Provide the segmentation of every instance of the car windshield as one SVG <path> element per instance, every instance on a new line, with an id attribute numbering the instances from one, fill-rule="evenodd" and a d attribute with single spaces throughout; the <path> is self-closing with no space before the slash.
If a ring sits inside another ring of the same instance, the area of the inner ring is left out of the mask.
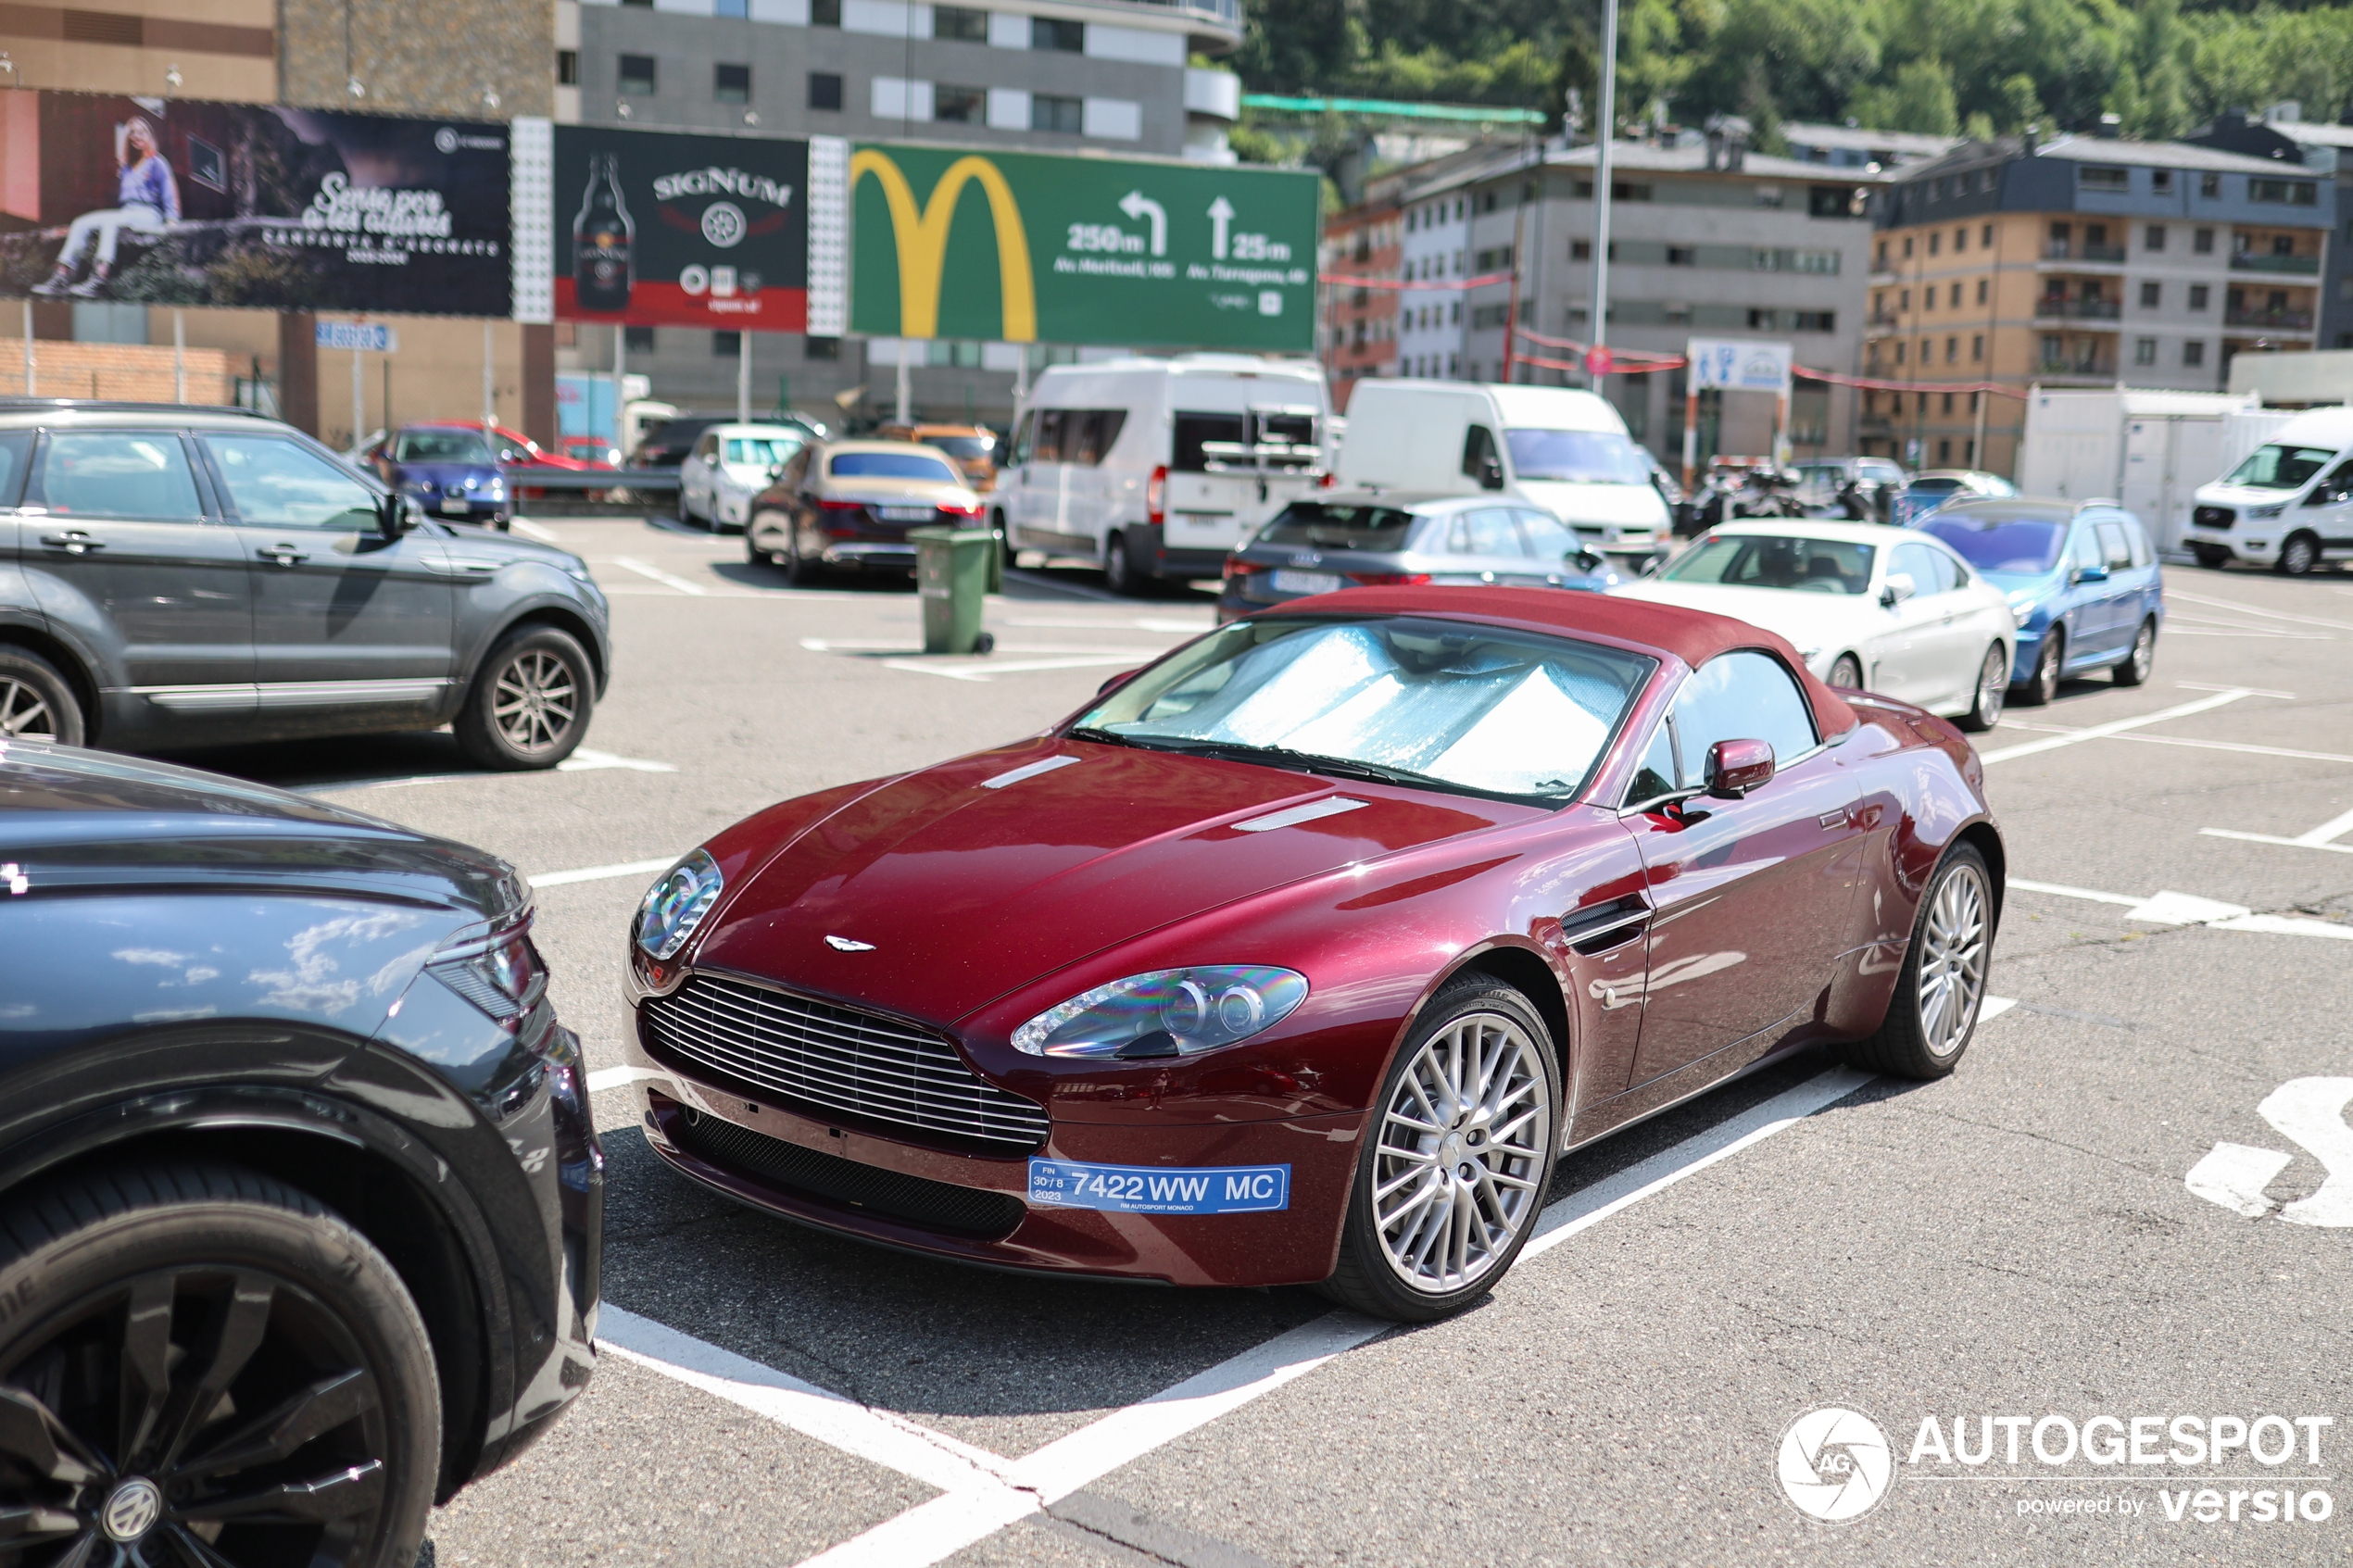
<path id="1" fill-rule="evenodd" d="M 1225 627 L 1119 688 L 1079 721 L 1073 733 L 1087 738 L 1441 789 L 1550 801 L 1579 793 L 1656 662 L 1642 656 L 1568 639 L 1410 616 L 1350 620 L 1257 618 Z"/>
<path id="2" fill-rule="evenodd" d="M 733 465 L 755 465 L 765 468 L 786 463 L 803 444 L 797 438 L 776 436 L 753 438 L 736 437 L 726 440 L 724 462 Z"/>
<path id="3" fill-rule="evenodd" d="M 1505 433 L 1515 474 L 1522 480 L 1594 483 L 1646 483 L 1651 470 L 1640 448 L 1625 435 L 1604 432 L 1533 429 L 1508 429 Z"/>
<path id="4" fill-rule="evenodd" d="M 1944 542 L 1982 572 L 2042 573 L 2056 567 L 2068 533 L 2064 524 L 2049 521 L 2010 518 L 1978 513 L 1957 518 L 1947 512 L 1921 521 L 1921 529 Z"/>
<path id="5" fill-rule="evenodd" d="M 454 431 L 423 431 L 402 433 L 394 454 L 396 461 L 489 464 L 492 460 L 488 446 L 480 434 L 472 432 Z"/>
<path id="6" fill-rule="evenodd" d="M 1856 595 L 1868 592 L 1876 548 L 1865 544 L 1791 536 L 1712 535 L 1703 539 L 1661 573 L 1662 581 Z"/>
<path id="7" fill-rule="evenodd" d="M 1303 501 L 1292 503 L 1269 522 L 1255 540 L 1258 544 L 1315 546 L 1387 552 L 1405 549 L 1415 515 L 1398 508 Z"/>
<path id="8" fill-rule="evenodd" d="M 1909 487 L 1913 492 L 1920 494 L 1943 494 L 1954 492 L 1964 488 L 1965 481 L 1952 476 L 1916 479 Z"/>
<path id="9" fill-rule="evenodd" d="M 924 444 L 941 448 L 958 459 L 986 461 L 992 457 L 996 443 L 992 435 L 936 435 L 924 438 Z"/>
<path id="10" fill-rule="evenodd" d="M 884 452 L 847 452 L 835 455 L 829 461 L 828 471 L 832 477 L 887 478 L 959 483 L 959 477 L 946 460 L 915 453 Z"/>
<path id="11" fill-rule="evenodd" d="M 2265 445 L 2248 457 L 2224 480 L 2225 483 L 2258 489 L 2290 491 L 2301 488 L 2336 456 L 2335 451 L 2326 448 L 2275 444 Z"/>

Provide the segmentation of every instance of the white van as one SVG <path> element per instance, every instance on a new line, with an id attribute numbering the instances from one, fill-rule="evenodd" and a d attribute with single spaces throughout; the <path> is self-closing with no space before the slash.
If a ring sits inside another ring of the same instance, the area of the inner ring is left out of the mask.
<path id="1" fill-rule="evenodd" d="M 2184 542 L 2202 566 L 2219 567 L 2233 558 L 2272 567 L 2287 575 L 2304 575 L 2327 559 L 2353 557 L 2353 409 L 2341 407 L 2316 409 L 2287 421 L 2226 476 L 2196 491 Z"/>
<path id="2" fill-rule="evenodd" d="M 1540 506 L 1574 529 L 1581 542 L 1607 555 L 1646 558 L 1664 551 L 1671 535 L 1671 516 L 1652 478 L 1654 466 L 1614 407 L 1593 393 L 1575 389 L 1406 379 L 1360 381 L 1350 396 L 1348 433 L 1336 470 L 1340 485 L 1450 495 L 1498 491 Z"/>
<path id="3" fill-rule="evenodd" d="M 1114 592 L 1139 593 L 1151 581 L 1218 576 L 1227 555 L 1283 506 L 1325 483 L 1324 429 L 1329 411 L 1322 369 L 1311 362 L 1264 360 L 1245 356 L 1200 354 L 1048 368 L 1038 376 L 1021 411 L 993 499 L 992 521 L 1013 549 L 1099 559 Z"/>

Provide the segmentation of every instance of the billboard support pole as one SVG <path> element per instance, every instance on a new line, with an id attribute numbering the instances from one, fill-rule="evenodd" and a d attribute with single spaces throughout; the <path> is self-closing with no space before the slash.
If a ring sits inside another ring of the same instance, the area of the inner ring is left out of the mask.
<path id="1" fill-rule="evenodd" d="M 187 390 L 184 358 L 185 346 L 184 312 L 176 307 L 173 311 L 173 334 L 175 401 L 183 405 L 187 402 Z"/>
<path id="2" fill-rule="evenodd" d="M 356 344 L 351 352 L 351 409 L 352 413 L 351 442 L 356 449 L 364 434 L 364 405 L 363 354 Z"/>
<path id="3" fill-rule="evenodd" d="M 28 397 L 35 395 L 35 358 L 32 304 L 28 297 L 22 303 L 23 370 L 24 393 Z"/>
<path id="4" fill-rule="evenodd" d="M 895 421 L 900 424 L 911 423 L 911 394 L 909 358 L 911 339 L 902 337 L 898 340 L 895 387 Z"/>
<path id="5" fill-rule="evenodd" d="M 736 386 L 736 420 L 738 423 L 749 423 L 750 420 L 750 367 L 752 332 L 747 329 L 737 332 L 738 344 Z"/>
<path id="6" fill-rule="evenodd" d="M 494 342 L 492 320 L 484 317 L 483 324 L 482 417 L 486 439 L 490 433 L 489 427 L 495 423 Z"/>
<path id="7" fill-rule="evenodd" d="M 613 326 L 614 336 L 612 386 L 612 448 L 621 455 L 618 461 L 625 466 L 628 460 L 624 403 L 626 341 L 626 326 L 618 322 Z"/>

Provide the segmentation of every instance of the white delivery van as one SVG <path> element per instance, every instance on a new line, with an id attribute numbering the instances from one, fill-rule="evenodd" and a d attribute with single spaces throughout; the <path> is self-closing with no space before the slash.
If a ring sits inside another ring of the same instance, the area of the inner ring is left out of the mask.
<path id="1" fill-rule="evenodd" d="M 1537 505 L 1574 529 L 1581 543 L 1608 555 L 1646 558 L 1664 551 L 1671 533 L 1671 515 L 1652 480 L 1653 463 L 1630 437 L 1617 409 L 1593 393 L 1574 389 L 1405 379 L 1360 381 L 1350 396 L 1348 432 L 1336 471 L 1340 485 L 1454 495 L 1496 490 Z"/>
<path id="2" fill-rule="evenodd" d="M 1314 362 L 1265 360 L 1245 356 L 1202 354 L 1051 367 L 1038 375 L 1020 413 L 993 500 L 992 520 L 1011 550 L 1032 549 L 1100 560 L 1114 592 L 1137 593 L 1151 581 L 1216 577 L 1227 554 L 1284 506 L 1327 482 L 1323 444 L 1329 410 L 1323 372 Z"/>
<path id="3" fill-rule="evenodd" d="M 2204 566 L 2218 567 L 2233 558 L 2271 566 L 2291 576 L 2309 572 L 2325 559 L 2353 558 L 2353 408 L 2312 409 L 2285 422 L 2223 478 L 2196 490 L 2185 543 Z"/>

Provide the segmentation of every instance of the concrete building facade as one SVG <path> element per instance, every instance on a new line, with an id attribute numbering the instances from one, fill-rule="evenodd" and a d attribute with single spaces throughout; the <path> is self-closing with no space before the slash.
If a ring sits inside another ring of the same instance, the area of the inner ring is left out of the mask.
<path id="1" fill-rule="evenodd" d="M 2319 293 L 2318 343 L 2325 349 L 2353 349 L 2353 126 L 2304 121 L 2299 105 L 2284 102 L 2268 108 L 2258 121 L 2238 111 L 2222 116 L 2185 140 L 2192 144 L 2295 165 L 2334 186 L 2336 227 L 2325 254 Z"/>

